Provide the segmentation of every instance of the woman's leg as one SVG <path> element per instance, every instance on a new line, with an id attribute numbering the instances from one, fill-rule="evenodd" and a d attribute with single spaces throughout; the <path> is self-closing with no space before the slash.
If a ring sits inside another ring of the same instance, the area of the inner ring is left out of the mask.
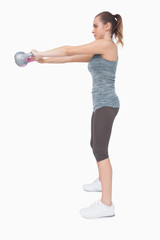
<path id="1" fill-rule="evenodd" d="M 91 148 L 93 149 L 93 125 L 94 125 L 94 114 L 96 113 L 94 111 L 92 112 L 92 117 L 91 117 L 91 139 L 90 139 L 90 146 L 91 146 Z M 100 180 L 100 171 L 99 171 L 99 167 L 97 163 L 97 167 L 99 172 L 99 180 Z M 98 163 L 98 162 L 97 162 Z"/>
<path id="2" fill-rule="evenodd" d="M 93 125 L 94 115 L 94 111 L 92 112 L 91 123 L 91 134 L 90 145 L 92 149 L 93 147 Z"/>
<path id="3" fill-rule="evenodd" d="M 102 188 L 102 194 L 101 201 L 105 204 L 109 206 L 111 206 L 112 202 L 112 168 L 109 157 L 108 158 L 98 162 L 97 163 L 99 171 L 99 178 L 101 182 Z"/>
<path id="4" fill-rule="evenodd" d="M 97 161 L 98 168 L 99 172 L 99 178 L 101 182 L 102 186 L 102 196 L 101 201 L 105 204 L 110 206 L 112 203 L 112 168 L 109 157 L 108 151 L 108 147 L 112 129 L 112 126 L 119 109 L 117 108 L 106 107 L 108 106 L 97 109 L 95 112 L 93 124 L 93 152 Z"/>

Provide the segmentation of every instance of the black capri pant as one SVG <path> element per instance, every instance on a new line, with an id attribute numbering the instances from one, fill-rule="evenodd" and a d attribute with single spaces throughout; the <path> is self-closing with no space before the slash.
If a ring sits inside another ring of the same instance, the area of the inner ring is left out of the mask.
<path id="1" fill-rule="evenodd" d="M 94 155 L 97 161 L 98 162 L 107 158 L 109 158 L 108 151 L 108 147 L 112 129 L 112 126 L 115 118 L 119 110 L 119 108 L 115 108 L 107 106 L 103 106 L 95 110 L 95 112 L 93 111 L 91 119 L 91 137 L 90 144 L 92 148 L 93 152 Z"/>

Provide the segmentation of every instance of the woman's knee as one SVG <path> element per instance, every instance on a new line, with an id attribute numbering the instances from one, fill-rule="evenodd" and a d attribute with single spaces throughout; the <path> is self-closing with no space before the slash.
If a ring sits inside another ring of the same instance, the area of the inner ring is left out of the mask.
<path id="1" fill-rule="evenodd" d="M 93 148 L 93 153 L 95 157 L 97 162 L 101 161 L 105 159 L 109 158 L 108 151 L 109 150 L 101 150 L 103 149 L 100 150 Z"/>

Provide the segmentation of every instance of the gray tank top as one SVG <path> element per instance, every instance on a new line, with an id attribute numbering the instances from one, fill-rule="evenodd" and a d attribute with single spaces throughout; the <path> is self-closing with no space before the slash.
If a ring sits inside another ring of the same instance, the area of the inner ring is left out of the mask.
<path id="1" fill-rule="evenodd" d="M 115 77 L 118 60 L 114 61 L 107 60 L 103 58 L 100 54 L 95 54 L 90 60 L 88 64 L 88 69 L 92 76 L 92 95 L 93 109 L 94 111 L 99 108 L 104 106 L 108 106 L 116 108 L 120 108 L 120 102 L 118 97 L 115 91 Z"/>

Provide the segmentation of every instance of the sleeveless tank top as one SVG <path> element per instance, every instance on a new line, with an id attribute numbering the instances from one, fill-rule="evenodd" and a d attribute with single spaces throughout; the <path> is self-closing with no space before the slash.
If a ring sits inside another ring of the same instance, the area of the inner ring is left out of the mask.
<path id="1" fill-rule="evenodd" d="M 104 106 L 108 106 L 116 108 L 120 108 L 120 102 L 118 97 L 115 91 L 115 76 L 117 67 L 118 59 L 116 61 L 112 61 L 104 59 L 100 54 L 95 54 L 90 60 L 88 64 L 88 69 L 91 74 L 92 78 L 92 95 L 93 109 L 94 111 L 99 108 Z"/>

